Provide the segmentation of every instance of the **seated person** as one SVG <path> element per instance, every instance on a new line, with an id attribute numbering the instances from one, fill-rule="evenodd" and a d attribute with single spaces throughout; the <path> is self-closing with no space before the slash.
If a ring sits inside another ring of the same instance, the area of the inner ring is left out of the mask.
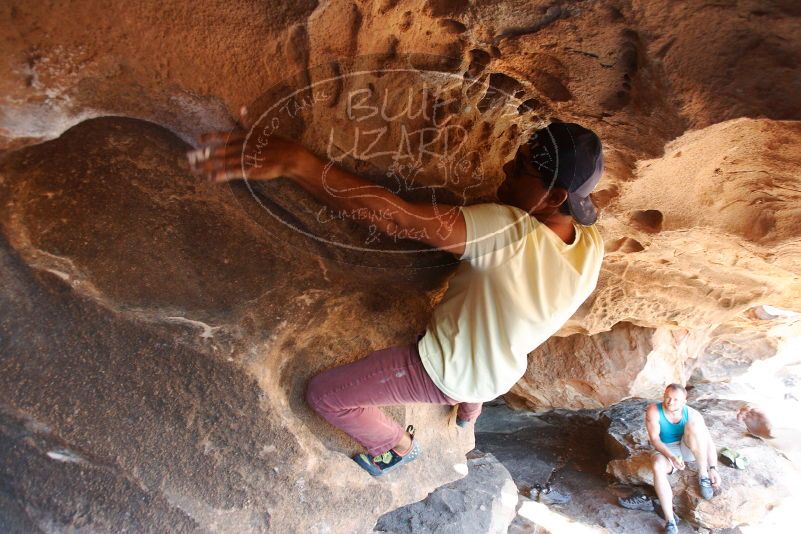
<path id="1" fill-rule="evenodd" d="M 655 489 L 661 504 L 666 521 L 665 530 L 666 534 L 677 534 L 678 530 L 673 512 L 672 501 L 673 496 L 668 476 L 685 468 L 685 460 L 698 462 L 699 492 L 704 499 L 711 499 L 713 495 L 713 486 L 720 487 L 720 478 L 717 472 L 717 452 L 707 427 L 700 413 L 686 405 L 686 389 L 678 384 L 669 384 L 665 390 L 662 402 L 649 405 L 646 410 L 646 426 L 651 444 L 655 449 L 652 456 L 652 465 Z M 627 499 L 621 499 L 619 503 L 628 508 L 644 509 L 644 502 L 652 511 L 653 507 L 649 499 L 640 496 L 634 496 Z"/>

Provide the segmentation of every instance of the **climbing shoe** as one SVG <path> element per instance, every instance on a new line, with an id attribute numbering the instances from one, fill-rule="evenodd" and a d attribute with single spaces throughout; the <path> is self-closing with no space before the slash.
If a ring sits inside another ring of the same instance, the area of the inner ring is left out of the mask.
<path id="1" fill-rule="evenodd" d="M 456 425 L 461 428 L 465 428 L 469 426 L 470 422 L 470 421 L 457 418 L 456 421 Z"/>
<path id="2" fill-rule="evenodd" d="M 665 531 L 664 529 L 665 534 L 678 534 L 678 529 L 677 525 L 675 521 L 668 521 L 665 525 Z"/>
<path id="3" fill-rule="evenodd" d="M 655 511 L 655 506 L 651 498 L 641 493 L 636 493 L 628 497 L 618 499 L 619 504 L 623 507 L 629 509 L 647 511 Z"/>
<path id="4" fill-rule="evenodd" d="M 412 437 L 412 445 L 410 450 L 402 456 L 392 449 L 382 454 L 374 456 L 363 453 L 356 456 L 353 459 L 358 465 L 374 476 L 380 476 L 414 460 L 421 454 L 421 448 L 419 444 L 414 438 L 414 427 L 410 425 L 406 430 Z"/>

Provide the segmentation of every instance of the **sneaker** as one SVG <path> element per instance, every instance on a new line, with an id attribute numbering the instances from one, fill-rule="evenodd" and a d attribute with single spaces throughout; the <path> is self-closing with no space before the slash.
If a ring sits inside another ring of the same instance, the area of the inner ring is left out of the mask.
<path id="1" fill-rule="evenodd" d="M 563 493 L 551 488 L 548 484 L 545 488 L 538 490 L 538 494 L 536 500 L 541 503 L 548 505 L 559 505 L 568 503 L 571 499 L 570 495 Z"/>
<path id="2" fill-rule="evenodd" d="M 618 499 L 619 504 L 623 507 L 628 509 L 645 511 L 654 512 L 656 508 L 651 498 L 641 493 L 636 493 L 628 497 Z"/>
<path id="3" fill-rule="evenodd" d="M 671 522 L 666 522 L 665 527 L 665 534 L 678 534 L 678 529 L 677 525 L 675 521 L 669 521 Z"/>
<path id="4" fill-rule="evenodd" d="M 421 448 L 419 444 L 414 438 L 414 428 L 410 426 L 406 429 L 412 436 L 412 448 L 404 455 L 400 455 L 392 449 L 382 454 L 375 456 L 363 453 L 356 456 L 353 459 L 357 464 L 373 476 L 380 476 L 414 460 L 421 454 Z"/>
<path id="5" fill-rule="evenodd" d="M 708 500 L 712 498 L 714 494 L 714 492 L 710 478 L 706 477 L 699 477 L 699 493 L 703 499 Z"/>
<path id="6" fill-rule="evenodd" d="M 457 418 L 456 421 L 456 425 L 461 428 L 466 428 L 470 423 L 470 421 Z"/>

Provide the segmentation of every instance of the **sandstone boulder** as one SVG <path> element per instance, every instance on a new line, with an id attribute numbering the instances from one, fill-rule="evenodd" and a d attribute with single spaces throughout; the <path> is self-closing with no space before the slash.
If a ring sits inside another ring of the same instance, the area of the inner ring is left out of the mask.
<path id="1" fill-rule="evenodd" d="M 708 329 L 654 328 L 642 327 L 623 322 L 614 326 L 611 331 L 592 335 L 575 334 L 565 337 L 553 337 L 529 355 L 527 371 L 504 398 L 509 405 L 532 410 L 545 410 L 553 408 L 586 409 L 603 408 L 627 398 L 659 396 L 667 383 L 685 382 L 690 368 L 702 354 L 708 342 Z"/>
<path id="2" fill-rule="evenodd" d="M 468 472 L 464 478 L 436 489 L 422 501 L 387 513 L 378 520 L 374 531 L 397 534 L 505 534 L 515 514 L 518 498 L 517 488 L 505 467 L 491 454 L 472 451 L 466 465 Z"/>
<path id="3" fill-rule="evenodd" d="M 679 327 L 691 330 L 721 324 L 755 306 L 769 304 L 794 310 L 801 309 L 799 279 L 799 237 L 794 229 L 800 224 L 798 172 L 801 162 L 801 125 L 797 122 L 737 119 L 688 133 L 667 144 L 663 157 L 638 163 L 634 179 L 620 183 L 616 195 L 606 207 L 600 224 L 607 246 L 604 268 L 596 291 L 562 332 L 600 332 L 625 319 L 649 327 Z"/>
<path id="4" fill-rule="evenodd" d="M 366 355 L 371 350 L 413 341 L 430 310 L 425 287 L 436 291 L 440 283 L 436 270 L 373 269 L 342 262 L 333 251 L 328 255 L 265 215 L 255 220 L 237 204 L 236 195 L 248 196 L 244 187 L 216 188 L 193 180 L 181 165 L 186 145 L 163 128 L 133 119 L 108 118 L 84 122 L 54 141 L 19 151 L 2 160 L 0 198 L 3 235 L 0 241 L 0 433 L 3 513 L 0 522 L 15 531 L 94 530 L 259 532 L 368 531 L 385 511 L 422 499 L 434 488 L 462 477 L 454 468 L 472 447 L 472 434 L 447 428 L 448 408 L 421 405 L 389 409 L 401 424 L 414 423 L 425 449 L 421 460 L 382 480 L 374 480 L 350 460 L 360 447 L 310 411 L 302 398 L 306 382 L 316 371 Z"/>
<path id="5" fill-rule="evenodd" d="M 97 0 L 76 3 L 7 2 L 0 6 L 3 59 L 0 63 L 0 358 L 3 483 L 0 500 L 16 530 L 87 529 L 261 531 L 369 530 L 380 515 L 455 479 L 472 438 L 445 426 L 443 409 L 417 406 L 389 411 L 400 420 L 415 420 L 432 461 L 380 482 L 353 473 L 354 444 L 309 413 L 302 398 L 311 374 L 385 346 L 409 342 L 421 331 L 456 262 L 449 256 L 421 250 L 398 236 L 365 248 L 371 233 L 285 182 L 217 187 L 190 179 L 183 154 L 199 132 L 258 124 L 262 111 L 292 94 L 280 132 L 322 153 L 335 149 L 341 165 L 413 199 L 451 204 L 491 201 L 507 160 L 533 130 L 553 120 L 579 122 L 597 131 L 605 143 L 606 172 L 595 193 L 607 254 L 596 292 L 552 341 L 532 356 L 531 369 L 513 397 L 526 407 L 600 407 L 632 395 L 644 395 L 686 373 L 707 332 L 757 304 L 801 309 L 801 242 L 797 236 L 801 131 L 795 72 L 801 57 L 801 12 L 793 2 L 726 2 L 699 6 L 658 2 L 481 2 L 414 0 L 192 4 L 177 0 L 136 3 L 122 11 Z M 390 167 L 411 130 L 418 136 L 408 147 L 418 156 L 404 166 Z M 453 139 L 463 142 L 457 155 L 444 150 Z M 718 377 L 720 371 L 704 363 L 701 376 Z M 358 131 L 382 137 L 353 142 Z M 411 96 L 417 113 L 404 109 Z"/>
<path id="6" fill-rule="evenodd" d="M 716 326 L 688 330 L 681 328 L 649 328 L 623 322 L 614 326 L 611 331 L 588 336 L 575 333 L 565 337 L 553 337 L 530 354 L 526 373 L 504 397 L 509 406 L 538 411 L 554 408 L 586 409 L 603 408 L 631 397 L 660 398 L 665 385 L 673 382 L 691 385 L 697 389 L 705 384 L 711 384 L 712 396 L 724 394 L 728 399 L 797 398 L 797 365 L 800 359 L 795 344 L 801 333 L 801 322 L 796 314 L 788 312 L 786 316 L 766 316 L 759 306 Z"/>
<path id="7" fill-rule="evenodd" d="M 785 317 L 769 316 L 765 315 L 761 307 L 757 307 L 719 326 L 710 332 L 709 339 L 701 355 L 694 364 L 689 383 L 693 385 L 714 382 L 749 382 L 758 383 L 758 379 L 748 375 L 760 374 L 760 368 L 765 368 L 763 374 L 786 375 L 799 358 L 796 352 L 796 341 L 801 335 L 801 320 L 794 314 Z"/>
<path id="8" fill-rule="evenodd" d="M 605 142 L 608 171 L 594 195 L 605 211 L 600 225 L 610 251 L 597 292 L 560 334 L 605 332 L 621 321 L 651 328 L 718 324 L 759 303 L 799 309 L 799 244 L 791 229 L 797 227 L 799 112 L 792 85 L 784 82 L 801 55 L 799 11 L 785 2 L 756 6 L 752 2 L 696 7 L 617 2 L 551 6 L 536 1 L 525 9 L 490 2 L 477 4 L 423 0 L 402 4 L 390 1 L 364 7 L 351 2 L 272 4 L 255 13 L 248 4 L 201 8 L 170 1 L 141 5 L 122 20 L 102 3 L 90 1 L 74 7 L 8 4 L 0 34 L 9 50 L 0 69 L 0 136 L 8 149 L 55 137 L 87 118 L 108 115 L 134 116 L 166 127 L 187 142 L 201 131 L 229 128 L 241 120 L 240 109 L 253 103 L 256 116 L 265 101 L 299 90 L 299 108 L 282 132 L 323 153 L 333 131 L 342 143 L 356 132 L 388 126 L 380 141 L 364 140 L 377 153 L 403 144 L 401 122 L 352 112 L 353 96 L 370 92 L 365 111 L 385 105 L 389 117 L 399 116 L 410 96 L 430 117 L 407 119 L 406 132 L 447 124 L 458 128 L 466 142 L 462 156 L 449 162 L 437 157 L 422 157 L 412 172 L 418 184 L 439 186 L 442 200 L 475 202 L 491 199 L 504 164 L 529 132 L 553 119 L 577 121 L 597 130 Z M 341 164 L 379 181 L 386 177 L 387 162 L 358 150 Z M 280 186 L 271 196 L 282 216 L 297 219 L 298 196 Z M 364 67 L 374 71 L 359 80 L 350 75 Z"/>

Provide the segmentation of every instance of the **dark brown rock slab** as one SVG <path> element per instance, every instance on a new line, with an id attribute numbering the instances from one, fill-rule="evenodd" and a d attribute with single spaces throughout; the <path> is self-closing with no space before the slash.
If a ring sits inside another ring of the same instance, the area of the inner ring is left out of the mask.
<path id="1" fill-rule="evenodd" d="M 75 528 L 130 531 L 367 531 L 384 512 L 423 498 L 430 491 L 461 476 L 454 468 L 472 446 L 472 435 L 447 428 L 447 408 L 419 406 L 389 410 L 402 423 L 414 423 L 425 448 L 422 460 L 382 480 L 373 480 L 349 459 L 359 446 L 310 412 L 302 398 L 307 380 L 317 371 L 361 357 L 371 350 L 412 341 L 423 326 L 446 270 L 408 268 L 408 261 L 376 270 L 314 247 L 269 217 L 257 224 L 236 201 L 236 188 L 221 189 L 191 181 L 182 163 L 187 146 L 162 128 L 135 119 L 107 118 L 86 122 L 53 141 L 12 153 L 2 160 L 0 260 L 0 406 L 3 454 L 0 521 L 10 529 L 51 531 Z"/>
<path id="2" fill-rule="evenodd" d="M 518 500 L 517 489 L 507 469 L 491 454 L 473 450 L 466 464 L 467 474 L 464 478 L 438 488 L 422 501 L 395 510 L 382 516 L 377 523 L 374 531 L 396 534 L 483 534 L 490 533 L 505 534 L 514 516 Z"/>

